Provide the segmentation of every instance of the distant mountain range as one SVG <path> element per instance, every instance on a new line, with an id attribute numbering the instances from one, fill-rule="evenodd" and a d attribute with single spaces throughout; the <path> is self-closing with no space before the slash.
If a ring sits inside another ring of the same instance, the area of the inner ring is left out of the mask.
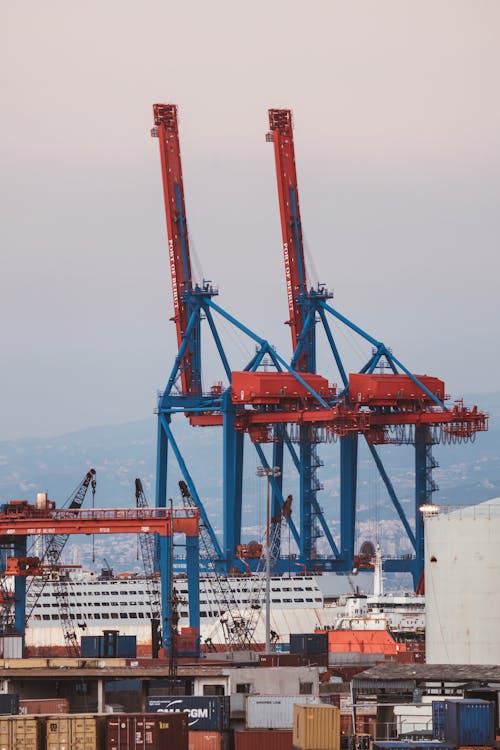
<path id="1" fill-rule="evenodd" d="M 52 438 L 28 438 L 0 442 L 0 496 L 2 501 L 25 498 L 33 502 L 38 491 L 46 491 L 60 507 L 81 480 L 90 466 L 97 470 L 97 491 L 95 501 L 97 507 L 125 507 L 134 505 L 134 478 L 141 477 L 151 506 L 154 502 L 156 451 L 156 417 L 139 421 L 81 430 Z M 489 432 L 478 435 L 474 442 L 462 445 L 435 446 L 434 454 L 439 464 L 433 475 L 441 490 L 434 495 L 435 502 L 442 504 L 468 504 L 480 502 L 500 495 L 500 393 L 485 395 L 468 395 L 463 399 L 467 405 L 477 404 L 491 415 Z M 175 435 L 214 527 L 220 534 L 222 519 L 222 455 L 220 430 L 213 428 L 190 428 L 186 419 L 180 417 L 175 424 Z M 368 532 L 379 521 L 394 521 L 394 535 L 397 539 L 399 524 L 365 446 L 360 442 L 358 489 L 358 518 Z M 399 497 L 411 518 L 413 503 L 413 452 L 411 447 L 386 446 L 379 451 Z M 264 523 L 263 512 L 264 481 L 256 478 L 256 468 L 259 462 L 252 446 L 248 443 L 245 462 L 244 520 L 248 536 L 254 538 Z M 318 498 L 333 527 L 337 526 L 339 490 L 338 445 L 319 446 L 319 453 L 324 465 L 317 474 L 324 487 Z M 179 499 L 177 483 L 181 475 L 174 461 L 169 472 L 168 493 L 175 501 Z M 298 496 L 295 473 L 286 465 L 284 473 L 284 492 Z"/>

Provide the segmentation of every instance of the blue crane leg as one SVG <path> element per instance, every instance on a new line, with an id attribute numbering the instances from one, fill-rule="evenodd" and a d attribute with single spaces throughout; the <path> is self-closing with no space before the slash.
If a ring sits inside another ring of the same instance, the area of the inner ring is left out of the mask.
<path id="1" fill-rule="evenodd" d="M 17 632 L 24 637 L 26 624 L 26 576 L 16 576 L 14 586 L 15 605 L 14 620 L 14 625 Z M 27 553 L 27 536 L 17 538 L 14 542 L 14 558 L 25 557 Z"/>
<path id="2" fill-rule="evenodd" d="M 421 506 L 432 502 L 432 494 L 434 487 L 432 476 L 433 462 L 428 428 L 419 426 L 415 430 L 415 550 L 416 550 L 414 567 L 412 572 L 414 587 L 418 586 L 424 567 L 424 531 L 423 516 L 420 510 Z"/>
<path id="3" fill-rule="evenodd" d="M 358 434 L 344 436 L 340 438 L 340 545 L 341 557 L 345 561 L 346 569 L 352 569 L 354 561 L 355 527 L 356 521 L 357 466 L 358 442 Z"/>
<path id="4" fill-rule="evenodd" d="M 233 564 L 237 547 L 241 542 L 242 498 L 243 468 L 243 433 L 235 429 L 235 408 L 231 402 L 231 393 L 229 388 L 223 395 L 223 510 L 223 554 L 225 558 L 226 572 Z"/>
<path id="5" fill-rule="evenodd" d="M 300 557 L 307 564 L 311 560 L 312 552 L 312 531 L 314 519 L 312 496 L 312 485 L 311 481 L 312 473 L 312 454 L 309 427 L 300 426 L 300 460 L 299 473 L 300 495 Z"/>
<path id="6" fill-rule="evenodd" d="M 173 549 L 173 536 L 162 536 L 160 547 L 161 588 L 162 626 L 163 645 L 167 653 L 170 654 L 172 646 L 172 608 L 171 595 L 173 584 L 172 547 Z"/>
<path id="7" fill-rule="evenodd" d="M 163 428 L 161 421 L 161 415 L 159 415 L 157 433 L 157 460 L 156 483 L 156 496 L 155 501 L 156 507 L 166 508 L 167 490 L 168 452 L 168 437 Z M 161 558 L 166 559 L 165 538 L 155 534 L 155 571 L 161 573 Z M 164 587 L 163 577 L 161 574 L 161 578 L 162 592 Z"/>

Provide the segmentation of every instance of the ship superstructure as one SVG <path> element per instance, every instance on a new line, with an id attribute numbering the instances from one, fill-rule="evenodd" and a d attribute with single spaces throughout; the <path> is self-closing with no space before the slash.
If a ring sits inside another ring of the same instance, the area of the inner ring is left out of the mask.
<path id="1" fill-rule="evenodd" d="M 106 629 L 118 629 L 120 633 L 136 635 L 138 643 L 149 644 L 151 639 L 150 606 L 146 576 L 135 574 L 104 575 L 92 572 L 74 571 L 65 575 L 71 617 L 82 635 L 99 635 Z M 33 610 L 26 632 L 26 640 L 28 647 L 63 645 L 64 641 L 61 626 L 56 577 L 48 581 Z M 271 602 L 273 609 L 295 610 L 300 609 L 324 609 L 324 598 L 315 576 L 273 576 L 271 580 Z M 261 605 L 255 594 L 257 577 L 230 576 L 221 580 L 225 590 L 224 601 L 241 614 Z M 215 621 L 223 617 L 224 611 L 220 606 L 220 597 L 216 593 L 221 583 L 210 576 L 200 577 L 200 621 L 202 642 Z M 189 626 L 189 603 L 187 578 L 180 577 L 175 579 L 174 586 L 178 604 L 179 628 Z"/>

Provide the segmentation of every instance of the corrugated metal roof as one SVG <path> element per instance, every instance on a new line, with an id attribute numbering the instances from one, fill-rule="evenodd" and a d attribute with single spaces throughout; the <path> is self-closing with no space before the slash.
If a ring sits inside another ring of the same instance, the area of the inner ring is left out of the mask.
<path id="1" fill-rule="evenodd" d="M 500 665 L 478 665 L 418 664 L 414 663 L 410 664 L 386 663 L 367 669 L 354 678 L 354 685 L 358 687 L 358 681 L 372 684 L 377 681 L 382 681 L 392 682 L 400 680 L 412 680 L 417 681 L 461 683 L 474 681 L 483 682 L 500 682 Z"/>

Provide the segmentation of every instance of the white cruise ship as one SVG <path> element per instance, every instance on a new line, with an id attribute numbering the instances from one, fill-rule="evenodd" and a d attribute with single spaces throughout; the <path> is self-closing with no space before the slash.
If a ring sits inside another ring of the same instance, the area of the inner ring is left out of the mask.
<path id="1" fill-rule="evenodd" d="M 425 627 L 425 597 L 412 594 L 385 594 L 383 589 L 380 554 L 377 554 L 373 579 L 373 594 L 345 594 L 347 577 L 331 574 L 314 576 L 308 575 L 272 576 L 270 583 L 271 625 L 276 634 L 276 642 L 283 645 L 288 643 L 290 633 L 312 632 L 316 629 L 388 629 L 395 632 L 422 632 Z M 138 654 L 149 654 L 151 647 L 151 582 L 139 574 L 122 573 L 115 576 L 108 570 L 101 574 L 74 570 L 68 575 L 66 603 L 77 635 L 99 635 L 106 629 L 118 630 L 120 634 L 137 636 Z M 228 611 L 248 622 L 258 642 L 264 618 L 264 577 L 260 575 L 213 578 L 208 576 L 200 578 L 200 634 L 202 643 L 208 639 L 214 644 L 226 642 Z M 64 635 L 61 623 L 61 611 L 56 582 L 49 580 L 32 610 L 26 633 L 26 646 L 34 650 L 64 648 Z M 175 577 L 175 590 L 180 629 L 189 626 L 188 590 L 186 576 Z M 331 595 L 332 583 L 335 590 L 344 594 Z M 157 595 L 155 605 L 158 611 L 159 604 Z"/>
<path id="2" fill-rule="evenodd" d="M 77 635 L 99 635 L 106 629 L 119 630 L 121 635 L 136 635 L 139 652 L 151 649 L 151 605 L 150 586 L 144 576 L 124 573 L 113 576 L 75 570 L 67 577 L 67 606 Z M 221 619 L 228 608 L 240 613 L 257 611 L 263 604 L 263 578 L 259 575 L 221 578 L 205 577 L 200 578 L 200 632 L 202 642 L 207 638 L 214 622 Z M 48 581 L 31 612 L 27 625 L 26 644 L 28 648 L 37 649 L 64 646 L 64 636 L 60 621 L 61 611 L 56 582 Z M 324 605 L 323 595 L 315 576 L 302 575 L 298 576 L 272 576 L 271 581 L 271 605 L 273 609 L 294 610 L 322 609 Z M 189 626 L 188 588 L 186 577 L 179 577 L 175 579 L 175 591 L 178 601 L 179 629 Z M 29 596 L 27 610 L 30 611 Z"/>

